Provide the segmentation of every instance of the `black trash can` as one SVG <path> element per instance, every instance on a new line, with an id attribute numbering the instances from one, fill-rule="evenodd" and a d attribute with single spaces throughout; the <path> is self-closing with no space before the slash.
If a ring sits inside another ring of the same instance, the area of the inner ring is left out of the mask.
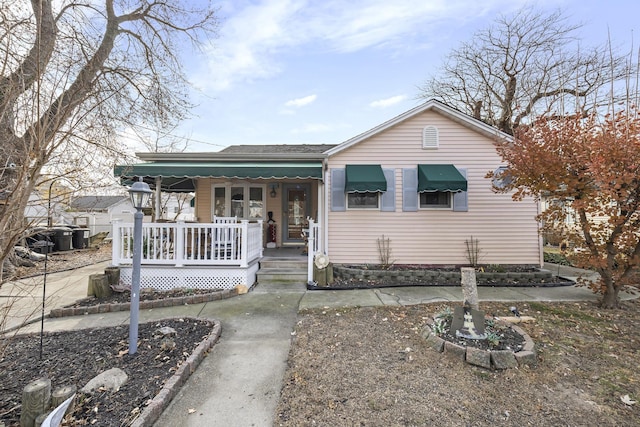
<path id="1" fill-rule="evenodd" d="M 56 227 L 52 229 L 54 233 L 54 251 L 68 251 L 72 249 L 72 241 L 73 233 L 71 228 L 65 227 Z"/>
<path id="2" fill-rule="evenodd" d="M 89 247 L 89 236 L 90 230 L 86 228 L 74 228 L 72 231 L 73 236 L 72 239 L 73 249 L 85 249 Z"/>
<path id="3" fill-rule="evenodd" d="M 33 242 L 31 246 L 30 246 L 33 251 L 40 254 L 44 254 L 53 252 L 54 243 L 46 240 L 39 240 L 41 241 L 37 241 Z"/>

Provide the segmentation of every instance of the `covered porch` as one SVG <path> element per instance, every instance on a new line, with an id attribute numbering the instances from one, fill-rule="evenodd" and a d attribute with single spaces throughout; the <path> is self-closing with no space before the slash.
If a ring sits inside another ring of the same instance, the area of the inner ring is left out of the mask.
<path id="1" fill-rule="evenodd" d="M 307 235 L 304 247 L 286 247 L 263 249 L 262 221 L 251 223 L 245 220 L 235 223 L 144 223 L 142 233 L 141 288 L 150 288 L 161 291 L 178 288 L 233 289 L 240 285 L 249 288 L 255 284 L 261 261 L 265 258 L 292 259 L 305 259 L 307 267 L 307 282 L 313 279 L 313 255 L 319 251 L 319 226 L 309 217 L 308 226 L 304 231 Z M 113 265 L 120 266 L 122 282 L 130 285 L 132 272 L 134 227 L 132 223 L 122 223 L 118 221 L 113 224 L 112 253 Z"/>
<path id="2" fill-rule="evenodd" d="M 178 287 L 232 289 L 239 285 L 250 287 L 256 283 L 256 275 L 265 250 L 306 247 L 307 242 L 313 242 L 309 257 L 325 246 L 318 226 L 324 216 L 324 154 L 315 152 L 295 153 L 222 153 L 149 153 L 137 154 L 145 163 L 116 166 L 113 172 L 125 186 L 142 178 L 155 192 L 154 204 L 160 203 L 160 192 L 188 192 L 194 195 L 195 222 L 166 222 L 156 218 L 143 224 L 143 243 L 141 277 L 141 286 L 164 290 Z M 121 278 L 125 283 L 130 282 L 131 275 L 133 223 L 118 222 L 113 224 L 113 264 L 121 267 Z"/>

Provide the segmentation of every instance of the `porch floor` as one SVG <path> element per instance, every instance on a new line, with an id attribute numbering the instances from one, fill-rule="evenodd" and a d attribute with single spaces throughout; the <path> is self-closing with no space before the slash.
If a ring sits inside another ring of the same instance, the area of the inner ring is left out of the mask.
<path id="1" fill-rule="evenodd" d="M 286 246 L 288 247 L 270 248 L 265 248 L 263 251 L 263 256 L 262 260 L 267 260 L 277 258 L 285 258 L 289 259 L 306 260 L 308 255 L 303 254 L 304 248 L 303 246 Z"/>

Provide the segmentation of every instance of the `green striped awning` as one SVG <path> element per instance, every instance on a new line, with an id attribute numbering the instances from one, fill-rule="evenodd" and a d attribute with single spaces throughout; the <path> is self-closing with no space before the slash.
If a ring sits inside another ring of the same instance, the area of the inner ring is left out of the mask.
<path id="1" fill-rule="evenodd" d="M 345 180 L 345 192 L 383 192 L 387 191 L 387 183 L 384 174 L 380 165 L 346 165 Z"/>
<path id="2" fill-rule="evenodd" d="M 448 164 L 440 164 L 436 165 L 418 165 L 418 192 L 433 192 L 437 191 L 448 192 L 452 192 L 467 191 L 467 180 L 457 169 L 454 165 Z"/>
<path id="3" fill-rule="evenodd" d="M 322 179 L 322 165 L 321 161 L 304 162 L 217 162 L 151 162 L 128 165 L 118 165 L 114 167 L 114 175 L 121 178 L 123 185 L 130 181 L 135 181 L 141 178 L 153 187 L 158 177 L 162 180 L 162 190 L 169 191 L 184 192 L 195 191 L 194 178 L 226 178 L 249 179 Z"/>

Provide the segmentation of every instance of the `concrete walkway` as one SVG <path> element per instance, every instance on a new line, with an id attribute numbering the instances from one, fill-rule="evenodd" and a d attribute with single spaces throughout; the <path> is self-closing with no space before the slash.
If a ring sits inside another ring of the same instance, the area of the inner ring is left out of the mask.
<path id="1" fill-rule="evenodd" d="M 258 285 L 249 293 L 228 299 L 199 304 L 140 311 L 140 322 L 170 317 L 192 316 L 218 319 L 223 327 L 220 339 L 157 422 L 155 427 L 192 426 L 270 426 L 278 400 L 298 311 L 302 309 L 408 305 L 440 301 L 461 301 L 462 293 L 459 287 L 404 287 L 364 290 L 322 291 L 307 291 L 304 285 L 271 286 L 267 287 Z M 4 285 L 0 290 L 0 314 L 7 311 L 10 315 L 6 327 L 27 320 L 36 322 L 22 328 L 21 332 L 40 331 L 39 317 L 42 305 L 42 278 L 35 278 Z M 587 289 L 572 286 L 545 288 L 502 287 L 498 288 L 479 287 L 480 301 L 564 301 L 597 300 L 597 296 Z M 102 272 L 108 262 L 70 272 L 50 274 L 47 279 L 45 313 L 56 307 L 61 307 L 86 296 L 88 275 Z M 44 330 L 49 331 L 108 326 L 129 323 L 129 312 L 118 312 L 75 317 L 45 319 Z M 565 277 L 574 279 L 585 271 L 549 265 L 547 267 Z"/>

